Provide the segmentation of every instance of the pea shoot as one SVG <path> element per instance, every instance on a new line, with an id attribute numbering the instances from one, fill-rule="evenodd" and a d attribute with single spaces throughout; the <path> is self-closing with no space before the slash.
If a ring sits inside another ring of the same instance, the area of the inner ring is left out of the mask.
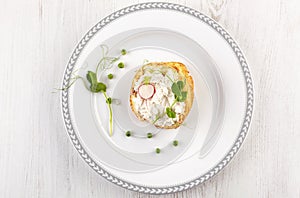
<path id="1" fill-rule="evenodd" d="M 111 104 L 112 102 L 111 96 L 110 98 L 109 96 L 106 100 L 107 105 L 108 104 Z"/>
<path id="2" fill-rule="evenodd" d="M 172 111 L 172 105 L 171 107 L 167 107 L 166 109 L 166 113 L 169 118 L 176 118 L 176 113 L 173 109 Z"/>
<path id="3" fill-rule="evenodd" d="M 98 82 L 96 73 L 89 70 L 86 76 L 87 79 L 90 84 L 90 91 L 94 93 L 99 93 L 99 92 L 103 93 L 104 96 L 106 100 L 107 106 L 108 104 L 109 114 L 109 135 L 112 136 L 113 128 L 113 114 L 111 105 L 112 101 L 112 99 L 111 98 L 107 96 L 106 92 L 106 88 L 107 88 L 105 84 L 101 82 Z"/>
<path id="4" fill-rule="evenodd" d="M 108 79 L 113 79 L 114 75 L 113 77 L 113 73 L 112 75 L 111 73 L 107 75 Z"/>
<path id="5" fill-rule="evenodd" d="M 173 106 L 178 102 L 184 102 L 186 100 L 187 96 L 187 91 L 183 91 L 183 89 L 185 86 L 186 82 L 180 81 L 176 81 L 178 82 L 173 82 L 172 86 L 171 88 L 173 93 L 175 97 L 175 99 L 171 106 L 166 108 L 166 113 L 169 118 L 174 118 L 176 117 L 176 113 L 173 109 Z"/>
<path id="6" fill-rule="evenodd" d="M 102 50 L 102 57 L 98 63 L 96 68 L 96 72 L 94 73 L 98 74 L 98 70 L 100 69 L 102 70 L 106 70 L 111 68 L 115 62 L 116 62 L 120 59 L 120 55 L 116 57 L 112 57 L 108 56 L 109 50 L 108 46 L 106 45 L 100 45 L 100 46 Z"/>
<path id="7" fill-rule="evenodd" d="M 78 79 L 82 80 L 86 89 L 93 93 L 102 93 L 104 97 L 108 107 L 109 111 L 109 135 L 112 136 L 113 132 L 113 121 L 112 102 L 112 98 L 108 96 L 106 91 L 107 87 L 103 82 L 99 82 L 97 77 L 98 73 L 98 70 L 102 70 L 102 71 L 106 70 L 111 69 L 114 64 L 121 59 L 120 58 L 120 57 L 125 55 L 128 53 L 126 49 L 122 49 L 119 55 L 115 57 L 108 56 L 109 52 L 109 49 L 107 45 L 100 45 L 100 46 L 102 50 L 102 57 L 99 61 L 96 67 L 95 72 L 91 71 L 87 71 L 86 77 L 86 81 L 83 76 L 76 75 L 76 77 L 74 73 L 71 73 L 71 77 L 70 80 L 71 80 L 68 85 L 62 88 L 57 90 L 65 91 L 69 89 Z M 124 68 L 125 66 L 123 62 L 119 62 L 118 67 L 120 68 Z M 107 76 L 108 79 L 113 79 L 114 75 L 110 73 Z M 131 135 L 130 131 L 127 131 L 125 135 L 129 137 Z M 79 69 L 83 69 L 85 68 L 81 68 Z"/>

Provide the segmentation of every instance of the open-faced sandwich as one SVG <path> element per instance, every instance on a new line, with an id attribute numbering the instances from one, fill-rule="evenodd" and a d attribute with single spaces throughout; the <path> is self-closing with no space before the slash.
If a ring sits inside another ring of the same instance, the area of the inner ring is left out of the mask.
<path id="1" fill-rule="evenodd" d="M 185 65 L 179 62 L 152 62 L 141 67 L 135 74 L 132 84 L 130 96 L 130 104 L 132 110 L 139 120 L 147 121 L 159 128 L 172 129 L 179 127 L 187 116 L 192 106 L 194 95 L 194 82 Z"/>

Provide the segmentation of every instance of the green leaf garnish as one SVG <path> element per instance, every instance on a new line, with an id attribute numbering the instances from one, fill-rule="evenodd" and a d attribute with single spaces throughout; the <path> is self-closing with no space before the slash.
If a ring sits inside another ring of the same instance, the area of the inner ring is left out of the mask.
<path id="1" fill-rule="evenodd" d="M 187 91 L 183 91 L 184 88 L 186 83 L 182 81 L 173 82 L 173 83 L 171 88 L 175 98 L 174 102 L 170 105 L 172 106 L 166 108 L 166 113 L 169 118 L 175 118 L 176 116 L 176 112 L 172 109 L 176 102 L 184 102 L 186 100 L 187 96 Z"/>
<path id="2" fill-rule="evenodd" d="M 98 82 L 97 85 L 97 90 L 95 91 L 100 92 L 101 91 L 102 92 L 106 92 L 106 85 L 103 83 L 102 82 Z"/>
<path id="3" fill-rule="evenodd" d="M 98 71 L 99 69 L 104 70 L 110 69 L 117 60 L 119 60 L 121 55 L 120 55 L 116 57 L 111 57 L 107 56 L 109 51 L 109 49 L 107 45 L 103 45 L 104 44 L 100 45 L 100 46 L 102 50 L 102 57 L 98 63 L 97 67 L 96 68 L 96 74 L 98 74 Z M 122 54 L 122 51 L 121 52 Z"/>
<path id="4" fill-rule="evenodd" d="M 68 85 L 60 89 L 55 89 L 58 90 L 65 91 L 69 89 L 78 79 L 82 80 L 86 89 L 93 93 L 99 93 L 99 92 L 103 93 L 106 102 L 109 110 L 109 133 L 111 137 L 112 135 L 113 129 L 113 123 L 112 104 L 112 100 L 111 98 L 107 96 L 106 92 L 107 86 L 103 83 L 98 81 L 97 77 L 98 71 L 99 69 L 104 71 L 111 68 L 115 62 L 117 62 L 120 58 L 122 56 L 126 55 L 128 52 L 124 49 L 121 50 L 120 55 L 119 55 L 115 57 L 109 57 L 108 54 L 109 49 L 107 45 L 100 45 L 100 46 L 102 50 L 102 57 L 97 64 L 95 72 L 91 71 L 88 71 L 86 75 L 86 80 L 82 77 L 78 75 L 75 75 L 72 71 L 70 81 Z M 125 64 L 121 61 L 118 65 L 119 68 L 124 68 Z M 108 79 L 112 79 L 113 78 L 113 74 L 108 74 Z M 85 81 L 87 80 L 88 82 Z"/>
<path id="5" fill-rule="evenodd" d="M 111 106 L 112 100 L 111 98 L 107 96 L 106 92 L 106 88 L 107 88 L 105 84 L 101 82 L 98 82 L 96 73 L 89 70 L 86 76 L 87 79 L 90 84 L 90 91 L 94 93 L 102 92 L 103 93 L 106 100 L 107 106 L 108 104 L 109 114 L 109 133 L 111 137 L 112 135 L 112 129 L 113 125 L 112 124 L 113 121 L 112 116 L 113 118 L 112 112 L 112 108 Z"/>
<path id="6" fill-rule="evenodd" d="M 184 86 L 184 83 L 181 81 L 177 81 L 177 85 L 180 91 L 181 90 L 182 90 Z"/>
<path id="7" fill-rule="evenodd" d="M 174 83 L 174 81 L 169 75 L 165 74 L 160 71 L 160 73 L 164 75 L 173 83 Z"/>
<path id="8" fill-rule="evenodd" d="M 112 102 L 112 101 L 111 97 L 110 97 L 106 99 L 106 103 L 108 104 L 111 104 Z"/>
<path id="9" fill-rule="evenodd" d="M 159 119 L 163 117 L 165 113 L 161 114 L 159 114 L 161 113 L 157 114 L 153 122 L 151 123 L 154 124 L 159 120 Z"/>
<path id="10" fill-rule="evenodd" d="M 184 102 L 186 100 L 187 96 L 187 91 L 183 91 L 185 84 L 185 82 L 181 81 L 176 81 L 178 82 L 174 82 L 172 85 L 172 91 L 174 94 L 175 99 L 179 102 Z"/>
<path id="11" fill-rule="evenodd" d="M 175 118 L 176 116 L 176 115 L 175 111 L 171 110 L 173 109 L 169 107 L 166 108 L 166 113 L 169 118 Z"/>
<path id="12" fill-rule="evenodd" d="M 145 59 L 144 60 L 142 65 L 144 65 L 150 62 L 148 61 L 150 60 Z"/>
<path id="13" fill-rule="evenodd" d="M 113 132 L 113 118 L 112 105 L 111 107 L 112 100 L 111 98 L 107 96 L 106 91 L 104 91 L 103 94 L 106 100 L 107 106 L 108 104 L 109 114 L 109 135 L 112 136 Z"/>
<path id="14" fill-rule="evenodd" d="M 184 102 L 186 100 L 187 96 L 187 92 L 185 91 L 183 92 L 181 92 L 181 97 L 178 97 L 177 100 L 179 102 Z"/>
<path id="15" fill-rule="evenodd" d="M 94 93 L 102 92 L 106 92 L 106 85 L 104 83 L 100 82 L 98 82 L 96 73 L 91 71 L 88 71 L 88 72 L 86 76 L 87 79 L 90 84 L 90 91 Z"/>
<path id="16" fill-rule="evenodd" d="M 149 76 L 145 76 L 144 79 L 143 83 L 145 84 L 149 84 L 151 79 L 151 77 Z"/>
<path id="17" fill-rule="evenodd" d="M 95 72 L 89 71 L 88 72 L 86 76 L 87 80 L 89 81 L 91 85 L 97 84 L 97 76 Z"/>
<path id="18" fill-rule="evenodd" d="M 177 83 L 173 83 L 171 89 L 172 87 L 172 91 L 174 94 L 176 99 L 176 96 L 181 96 L 181 91 Z"/>

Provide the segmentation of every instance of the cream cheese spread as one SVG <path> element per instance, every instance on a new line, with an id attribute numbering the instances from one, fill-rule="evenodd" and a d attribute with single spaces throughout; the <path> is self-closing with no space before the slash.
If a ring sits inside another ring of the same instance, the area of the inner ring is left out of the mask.
<path id="1" fill-rule="evenodd" d="M 179 115 L 184 113 L 185 107 L 185 102 L 176 102 L 173 108 L 176 114 L 176 118 L 169 118 L 166 114 L 166 107 L 170 106 L 174 102 L 175 98 L 173 93 L 171 89 L 173 82 L 178 80 L 178 73 L 171 68 L 162 70 L 162 67 L 157 67 L 149 66 L 144 69 L 144 73 L 134 85 L 134 89 L 137 93 L 140 86 L 146 83 L 149 83 L 155 86 L 155 91 L 154 96 L 146 100 L 142 98 L 139 94 L 133 99 L 134 107 L 141 117 L 151 122 L 155 122 L 155 125 L 162 126 L 162 127 L 167 126 L 171 126 L 179 120 Z"/>

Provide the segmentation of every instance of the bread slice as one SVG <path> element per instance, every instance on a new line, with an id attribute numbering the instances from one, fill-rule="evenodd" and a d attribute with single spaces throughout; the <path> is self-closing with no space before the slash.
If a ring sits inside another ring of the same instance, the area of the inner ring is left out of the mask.
<path id="1" fill-rule="evenodd" d="M 178 119 L 174 124 L 167 126 L 168 125 L 162 126 L 155 123 L 154 124 L 156 127 L 166 129 L 174 129 L 179 127 L 184 121 L 190 111 L 192 107 L 194 96 L 194 82 L 192 77 L 187 69 L 185 65 L 179 62 L 151 62 L 141 67 L 136 73 L 132 82 L 132 85 L 130 95 L 130 105 L 132 110 L 138 119 L 142 121 L 147 121 L 152 123 L 152 121 L 144 119 L 142 115 L 135 109 L 134 100 L 134 98 L 138 97 L 138 93 L 137 92 L 134 88 L 135 83 L 141 78 L 145 72 L 145 69 L 149 67 L 149 66 L 162 68 L 171 69 L 177 73 L 178 75 L 178 80 L 186 81 L 186 85 L 184 87 L 184 91 L 187 91 L 187 97 L 185 101 L 184 100 L 185 105 L 184 110 L 182 113 L 178 114 L 177 113 Z"/>

